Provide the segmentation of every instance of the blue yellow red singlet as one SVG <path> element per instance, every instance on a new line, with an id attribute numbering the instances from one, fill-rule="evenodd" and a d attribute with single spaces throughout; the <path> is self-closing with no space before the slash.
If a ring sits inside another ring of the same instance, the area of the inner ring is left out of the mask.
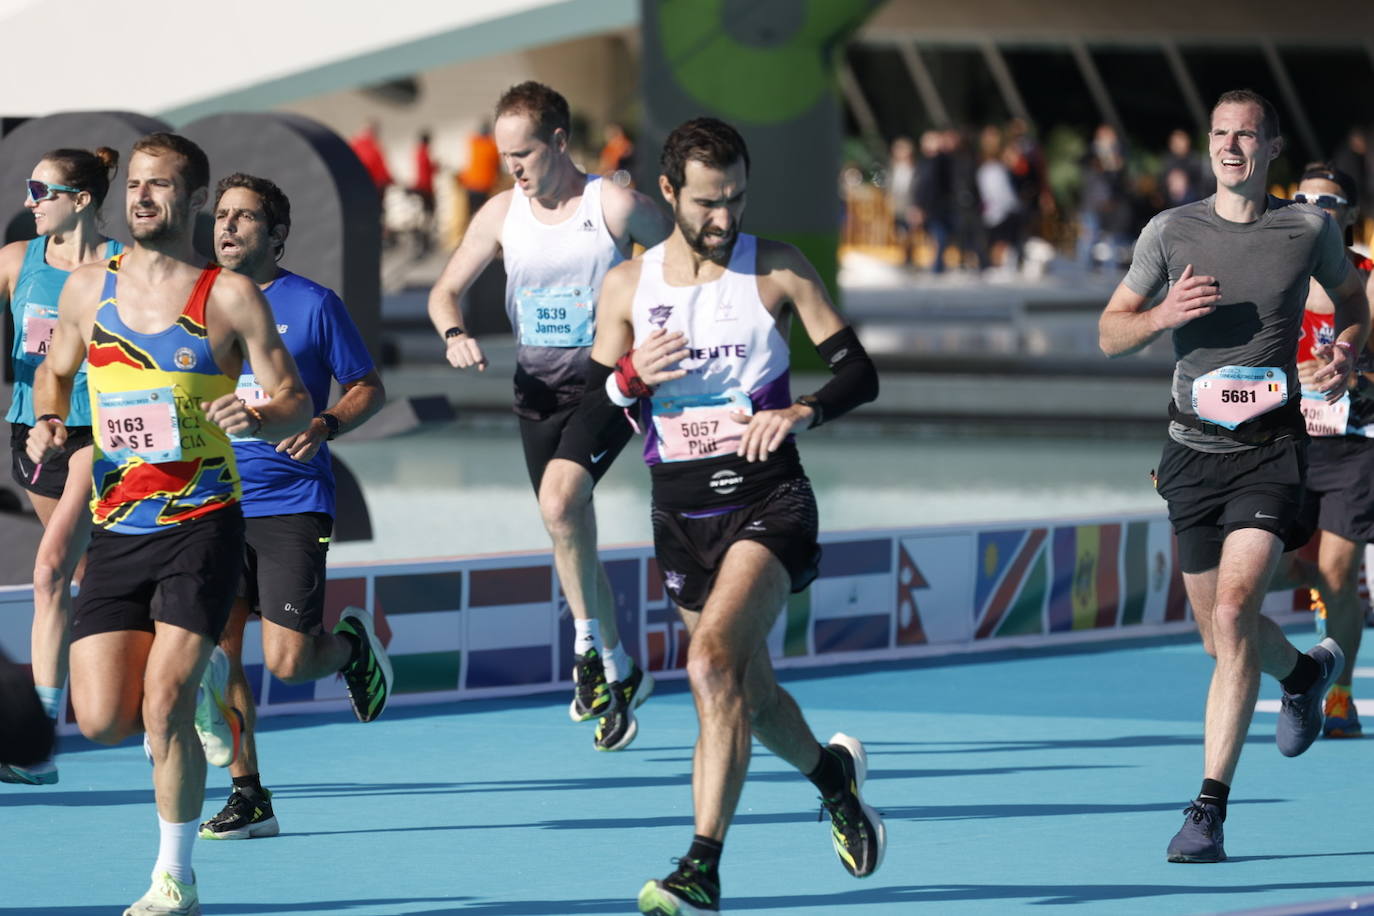
<path id="1" fill-rule="evenodd" d="M 206 418 L 200 405 L 235 391 L 236 377 L 224 374 L 214 358 L 206 327 L 206 304 L 220 267 L 204 268 L 184 309 L 172 325 L 159 333 L 145 334 L 131 330 L 119 317 L 116 288 L 121 255 L 109 261 L 87 355 L 94 447 L 92 514 L 96 527 L 122 534 L 152 534 L 238 503 L 241 490 L 232 447 L 224 430 Z"/>

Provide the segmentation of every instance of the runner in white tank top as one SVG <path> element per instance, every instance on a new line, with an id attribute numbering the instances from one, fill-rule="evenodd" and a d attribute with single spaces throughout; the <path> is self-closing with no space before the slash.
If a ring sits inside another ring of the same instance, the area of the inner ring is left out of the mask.
<path id="1" fill-rule="evenodd" d="M 515 401 L 528 473 L 552 542 L 555 566 L 574 621 L 573 699 L 568 713 L 574 721 L 599 720 L 593 742 L 599 750 L 618 750 L 630 744 L 638 730 L 632 710 L 651 694 L 654 681 L 628 657 L 618 638 L 611 587 L 597 556 L 593 488 L 629 439 L 627 427 L 598 445 L 567 425 L 588 386 L 601 386 L 606 373 L 589 374 L 588 350 L 594 330 L 597 295 L 607 269 L 630 254 L 633 245 L 652 246 L 667 236 L 670 227 L 659 208 L 643 195 L 579 171 L 568 155 L 569 111 L 564 97 L 543 84 L 528 82 L 510 88 L 498 102 L 493 133 L 501 155 L 517 186 L 490 199 L 473 217 L 461 243 L 429 296 L 429 313 L 454 368 L 485 370 L 488 363 L 478 340 L 464 330 L 459 299 L 498 253 L 503 257 L 507 274 L 505 304 L 517 341 Z"/>
<path id="2" fill-rule="evenodd" d="M 592 360 L 604 368 L 617 367 L 600 391 L 588 391 L 576 423 L 603 432 L 621 408 L 637 408 L 646 428 L 645 456 L 652 473 L 655 552 L 664 582 L 691 634 L 687 668 L 701 727 L 692 777 L 695 837 L 671 876 L 644 884 L 637 902 L 645 914 L 718 914 L 720 850 L 748 770 L 751 734 L 817 785 L 831 818 L 834 849 L 847 871 L 862 878 L 881 863 L 886 840 L 882 819 L 860 796 L 868 762 L 861 742 L 839 733 L 822 747 L 791 697 L 777 683 L 768 657 L 767 636 L 789 593 L 804 590 L 819 570 L 816 504 L 792 435 L 876 397 L 878 376 L 857 338 L 836 312 L 809 262 L 791 246 L 738 233 L 748 173 L 748 153 L 737 131 L 716 119 L 701 118 L 677 127 L 665 144 L 660 190 L 673 208 L 677 228 L 663 244 L 609 271 L 603 284 Z M 789 388 L 787 330 L 795 313 L 835 375 L 820 391 L 793 401 Z"/>

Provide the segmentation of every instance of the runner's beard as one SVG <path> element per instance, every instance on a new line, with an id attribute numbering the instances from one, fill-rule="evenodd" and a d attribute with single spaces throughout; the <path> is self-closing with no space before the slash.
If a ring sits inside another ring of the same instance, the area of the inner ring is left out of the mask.
<path id="1" fill-rule="evenodd" d="M 685 222 L 679 214 L 675 213 L 675 220 L 685 239 L 694 252 L 706 259 L 718 263 L 728 263 L 738 236 L 738 224 L 732 225 L 729 231 L 723 234 L 712 232 L 706 227 L 696 229 Z M 715 245 L 704 244 L 708 234 L 724 240 L 720 243 Z"/>

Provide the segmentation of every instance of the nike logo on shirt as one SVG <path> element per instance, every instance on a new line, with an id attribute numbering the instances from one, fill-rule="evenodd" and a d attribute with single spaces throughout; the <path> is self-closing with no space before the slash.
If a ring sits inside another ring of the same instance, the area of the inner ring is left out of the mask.
<path id="1" fill-rule="evenodd" d="M 607 453 L 607 451 L 603 451 L 603 452 L 591 455 L 591 462 L 594 464 L 598 463 Z"/>

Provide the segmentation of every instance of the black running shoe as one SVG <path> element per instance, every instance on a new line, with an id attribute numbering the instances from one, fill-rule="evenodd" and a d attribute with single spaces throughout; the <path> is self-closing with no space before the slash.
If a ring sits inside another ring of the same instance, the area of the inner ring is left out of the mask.
<path id="1" fill-rule="evenodd" d="M 864 802 L 860 794 L 867 770 L 867 757 L 861 741 L 838 732 L 830 740 L 826 748 L 837 753 L 845 770 L 845 789 L 836 797 L 822 799 L 822 814 L 828 812 L 831 820 L 833 845 L 836 855 L 849 873 L 860 878 L 869 876 L 880 866 L 885 852 L 886 840 L 885 827 L 881 816 Z"/>
<path id="2" fill-rule="evenodd" d="M 384 709 L 393 685 L 393 671 L 387 652 L 376 633 L 372 615 L 363 609 L 351 606 L 344 609 L 340 620 L 332 632 L 338 634 L 348 633 L 359 643 L 360 649 L 359 655 L 340 671 L 344 678 L 355 715 L 361 723 L 375 720 Z"/>
<path id="3" fill-rule="evenodd" d="M 260 796 L 254 791 L 245 792 L 235 787 L 221 812 L 201 824 L 199 834 L 201 838 L 215 840 L 232 840 L 276 836 L 279 832 L 279 826 L 272 809 L 270 790 Z"/>
<path id="4" fill-rule="evenodd" d="M 1170 843 L 1167 852 L 1167 861 L 1175 863 L 1215 863 L 1224 861 L 1226 856 L 1223 846 L 1223 825 L 1219 807 L 1211 804 L 1193 802 L 1184 810 L 1185 820 L 1183 826 Z"/>
<path id="5" fill-rule="evenodd" d="M 1305 653 L 1318 663 L 1320 673 L 1308 690 L 1300 694 L 1290 694 L 1285 690 L 1281 696 L 1280 713 L 1276 730 L 1276 743 L 1283 756 L 1294 757 L 1303 753 L 1321 733 L 1323 724 L 1323 699 L 1345 665 L 1343 652 L 1333 638 L 1327 637 Z"/>
<path id="6" fill-rule="evenodd" d="M 570 719 L 575 722 L 583 722 L 604 715 L 611 705 L 611 697 L 605 677 L 603 661 L 601 656 L 594 648 L 576 658 L 573 670 L 574 696 L 569 708 Z"/>
<path id="7" fill-rule="evenodd" d="M 652 695 L 655 685 L 654 678 L 637 665 L 634 665 L 633 672 L 628 678 L 610 684 L 610 691 L 613 701 L 605 714 L 599 719 L 594 738 L 594 747 L 600 751 L 616 751 L 627 747 L 637 735 L 637 720 L 633 711 Z"/>
<path id="8" fill-rule="evenodd" d="M 637 896 L 640 913 L 658 916 L 718 916 L 720 909 L 720 886 L 718 876 L 696 859 L 683 858 L 674 860 L 678 868 L 663 880 L 649 880 Z"/>

